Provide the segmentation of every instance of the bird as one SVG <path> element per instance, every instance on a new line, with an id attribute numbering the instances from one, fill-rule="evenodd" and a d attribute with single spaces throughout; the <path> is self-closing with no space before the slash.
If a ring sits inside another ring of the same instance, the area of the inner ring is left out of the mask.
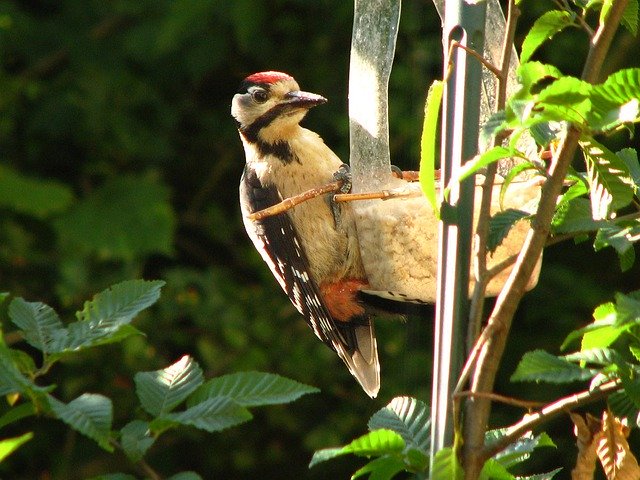
<path id="1" fill-rule="evenodd" d="M 317 197 L 279 214 L 258 220 L 248 219 L 251 214 L 313 188 L 335 181 L 334 173 L 345 170 L 344 164 L 316 133 L 303 127 L 299 124 L 311 108 L 326 103 L 327 99 L 320 95 L 302 91 L 294 78 L 284 72 L 266 71 L 249 75 L 241 83 L 232 100 L 231 113 L 236 122 L 244 149 L 246 162 L 240 182 L 240 205 L 245 228 L 255 247 L 292 303 L 319 339 L 335 351 L 368 395 L 374 399 L 380 390 L 380 366 L 372 314 L 366 308 L 358 294 L 367 287 L 367 280 L 360 254 L 353 210 L 345 203 L 337 204 L 329 196 Z"/>

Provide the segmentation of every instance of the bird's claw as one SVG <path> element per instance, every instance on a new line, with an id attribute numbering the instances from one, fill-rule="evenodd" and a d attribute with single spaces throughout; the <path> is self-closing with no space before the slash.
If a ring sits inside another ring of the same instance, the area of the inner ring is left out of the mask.
<path id="1" fill-rule="evenodd" d="M 352 187 L 352 176 L 350 170 L 350 166 L 344 162 L 339 168 L 333 175 L 334 180 L 342 183 L 338 193 L 349 193 Z"/>

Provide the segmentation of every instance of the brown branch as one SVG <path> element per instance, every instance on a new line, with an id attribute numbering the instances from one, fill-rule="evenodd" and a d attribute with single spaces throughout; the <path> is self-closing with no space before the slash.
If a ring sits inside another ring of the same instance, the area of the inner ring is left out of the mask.
<path id="1" fill-rule="evenodd" d="M 248 218 L 253 221 L 257 220 L 261 220 L 267 217 L 282 213 L 301 203 L 321 195 L 338 191 L 342 187 L 342 182 L 336 181 L 320 187 L 309 190 L 293 197 L 288 198 L 277 204 L 249 215 Z"/>
<path id="2" fill-rule="evenodd" d="M 480 392 L 462 391 L 454 394 L 454 400 L 460 398 L 467 397 L 488 398 L 494 401 L 500 402 L 505 404 L 522 408 L 529 410 L 539 407 L 544 406 L 544 402 L 531 401 L 519 399 L 489 392 Z"/>
<path id="3" fill-rule="evenodd" d="M 486 446 L 484 450 L 484 456 L 489 459 L 514 442 L 527 432 L 536 428 L 561 414 L 600 400 L 621 389 L 622 385 L 617 381 L 612 381 L 601 385 L 597 389 L 583 391 L 558 400 L 546 406 L 539 411 L 535 413 L 525 416 L 522 420 L 508 428 L 506 435 L 496 443 Z"/>
<path id="4" fill-rule="evenodd" d="M 566 173 L 576 150 L 580 133 L 575 127 L 571 126 L 559 146 L 550 170 L 550 174 L 543 187 L 537 212 L 515 266 L 498 298 L 486 328 L 481 335 L 478 341 L 477 363 L 475 367 L 471 388 L 475 392 L 491 392 L 495 381 L 497 370 L 505 348 L 507 338 L 516 309 L 523 295 L 546 241 L 555 209 L 556 200 L 561 191 Z M 488 456 L 484 448 L 484 437 L 489 418 L 491 407 L 491 399 L 471 397 L 466 403 L 464 458 L 465 479 L 477 479 Z M 591 46 L 583 72 L 582 79 L 591 83 L 597 81 L 601 67 L 628 0 L 621 0 L 613 3 L 606 23 L 599 29 L 591 42 Z"/>

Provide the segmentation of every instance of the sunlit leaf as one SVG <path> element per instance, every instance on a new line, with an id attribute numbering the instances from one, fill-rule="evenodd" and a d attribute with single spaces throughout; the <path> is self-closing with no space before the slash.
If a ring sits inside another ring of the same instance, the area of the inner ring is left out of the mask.
<path id="1" fill-rule="evenodd" d="M 0 440 L 0 462 L 2 461 L 21 446 L 32 438 L 33 438 L 33 432 L 28 432 L 18 437 L 4 439 Z"/>
<path id="2" fill-rule="evenodd" d="M 421 153 L 420 160 L 419 179 L 422 190 L 434 213 L 438 216 L 439 210 L 436 195 L 436 185 L 435 175 L 436 153 L 435 148 L 437 136 L 438 119 L 440 108 L 444 83 L 440 81 L 434 81 L 429 89 L 425 106 L 424 120 L 421 141 Z"/>
<path id="3" fill-rule="evenodd" d="M 361 468 L 356 471 L 351 477 L 352 480 L 363 477 L 364 475 L 371 474 L 368 478 L 370 480 L 390 480 L 398 473 L 403 471 L 406 467 L 402 459 L 398 456 L 387 455 L 380 457 L 374 459 Z"/>
<path id="4" fill-rule="evenodd" d="M 405 442 L 399 434 L 393 431 L 385 429 L 380 429 L 368 433 L 354 440 L 343 447 L 324 449 L 315 452 L 309 465 L 311 467 L 320 463 L 342 455 L 351 454 L 359 456 L 379 456 L 387 454 L 398 454 L 402 452 L 405 447 Z"/>
<path id="5" fill-rule="evenodd" d="M 384 429 L 392 430 L 401 435 L 407 446 L 417 448 L 422 451 L 428 453 L 430 446 L 430 410 L 424 402 L 410 397 L 396 397 L 385 407 L 377 411 L 370 419 L 368 423 L 369 430 Z"/>
<path id="6" fill-rule="evenodd" d="M 169 412 L 181 403 L 203 383 L 203 373 L 198 364 L 190 357 L 186 355 L 175 363 L 167 368 L 155 371 L 137 373 L 134 378 L 137 394 L 144 409 L 152 415 L 157 416 L 163 415 Z"/>
<path id="7" fill-rule="evenodd" d="M 512 227 L 519 221 L 531 216 L 530 213 L 522 210 L 514 209 L 507 209 L 494 214 L 491 218 L 489 224 L 489 232 L 487 240 L 487 250 L 490 252 L 494 252 L 507 236 Z"/>
<path id="8" fill-rule="evenodd" d="M 440 450 L 435 454 L 430 475 L 430 480 L 461 480 L 463 477 L 463 471 L 456 454 L 451 448 L 445 448 Z"/>
<path id="9" fill-rule="evenodd" d="M 570 11 L 551 10 L 538 17 L 531 29 L 525 38 L 522 45 L 522 51 L 520 57 L 522 63 L 527 62 L 534 52 L 547 40 L 551 38 L 568 26 L 572 25 L 574 16 Z"/>
<path id="10" fill-rule="evenodd" d="M 484 464 L 479 477 L 479 480 L 516 480 L 516 477 L 510 473 L 508 471 L 505 467 L 495 460 L 490 458 Z"/>
<path id="11" fill-rule="evenodd" d="M 583 368 L 562 358 L 553 355 L 541 350 L 534 351 L 525 353 L 512 376 L 511 381 L 534 381 L 538 382 L 543 381 L 551 383 L 568 383 L 578 381 L 590 380 L 598 371 Z"/>

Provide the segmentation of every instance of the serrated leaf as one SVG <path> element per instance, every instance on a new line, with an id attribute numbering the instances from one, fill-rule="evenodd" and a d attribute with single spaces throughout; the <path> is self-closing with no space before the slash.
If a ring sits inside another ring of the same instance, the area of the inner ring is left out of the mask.
<path id="1" fill-rule="evenodd" d="M 111 400 L 103 395 L 86 393 L 67 404 L 60 401 L 51 396 L 47 396 L 50 409 L 56 417 L 64 422 L 77 431 L 97 442 L 102 448 L 110 452 L 114 450 L 110 442 L 110 436 L 113 414 L 113 409 Z"/>
<path id="2" fill-rule="evenodd" d="M 610 410 L 619 418 L 627 418 L 632 419 L 637 417 L 640 410 L 637 404 L 631 399 L 624 390 L 622 391 L 618 391 L 613 393 L 607 397 L 607 403 Z"/>
<path id="3" fill-rule="evenodd" d="M 537 19 L 529 32 L 523 41 L 520 59 L 523 64 L 528 61 L 535 51 L 547 40 L 551 38 L 568 26 L 572 25 L 574 16 L 571 12 L 556 10 L 552 10 L 545 13 Z"/>
<path id="4" fill-rule="evenodd" d="M 578 381 L 590 380 L 597 372 L 589 369 L 584 369 L 570 362 L 563 358 L 560 358 L 541 350 L 537 350 L 525 353 L 516 370 L 511 377 L 511 381 L 534 381 L 538 382 L 543 381 L 551 383 L 568 383 Z"/>
<path id="5" fill-rule="evenodd" d="M 398 473 L 405 470 L 405 464 L 400 457 L 388 455 L 374 459 L 361 468 L 356 471 L 351 477 L 352 480 L 363 477 L 365 475 L 370 474 L 369 480 L 390 480 Z"/>
<path id="6" fill-rule="evenodd" d="M 208 399 L 223 396 L 231 398 L 238 404 L 246 407 L 253 406 L 273 405 L 291 402 L 306 394 L 319 392 L 318 389 L 271 373 L 253 372 L 240 372 L 211 379 L 200 386 L 188 399 L 188 405 L 193 406 Z"/>
<path id="7" fill-rule="evenodd" d="M 631 295 L 626 295 L 618 292 L 615 294 L 616 306 L 616 320 L 613 326 L 620 327 L 633 322 L 635 324 L 640 323 L 640 299 L 637 298 Z"/>
<path id="8" fill-rule="evenodd" d="M 429 89 L 425 106 L 424 119 L 420 145 L 421 147 L 419 177 L 421 188 L 434 213 L 438 216 L 439 212 L 438 203 L 436 195 L 435 166 L 436 162 L 435 143 L 437 135 L 438 120 L 444 84 L 442 81 L 434 81 Z"/>
<path id="9" fill-rule="evenodd" d="M 494 459 L 490 458 L 484 464 L 479 476 L 479 480 L 515 480 L 515 477 L 509 473 L 507 469 Z"/>
<path id="10" fill-rule="evenodd" d="M 629 0 L 625 9 L 622 16 L 621 23 L 624 27 L 628 29 L 633 36 L 636 36 L 638 31 L 638 27 L 639 5 L 638 0 Z"/>
<path id="11" fill-rule="evenodd" d="M 562 77 L 562 72 L 555 66 L 534 61 L 532 62 L 521 63 L 517 70 L 516 74 L 519 82 L 525 92 L 530 93 L 532 88 L 533 87 L 542 80 L 556 79 Z"/>
<path id="12" fill-rule="evenodd" d="M 514 156 L 522 156 L 514 149 L 508 148 L 500 146 L 496 146 L 466 162 L 462 168 L 460 173 L 456 181 L 463 181 L 487 166 L 502 159 Z"/>
<path id="13" fill-rule="evenodd" d="M 125 425 L 121 430 L 120 441 L 123 449 L 128 458 L 134 462 L 140 461 L 156 440 L 151 434 L 149 423 L 141 420 L 134 420 Z"/>
<path id="14" fill-rule="evenodd" d="M 114 285 L 95 295 L 91 301 L 85 302 L 83 309 L 76 314 L 79 321 L 90 322 L 114 322 L 123 323 L 132 319 L 143 310 L 154 304 L 160 296 L 160 289 L 165 285 L 164 281 L 129 280 Z"/>
<path id="15" fill-rule="evenodd" d="M 555 476 L 555 475 L 561 471 L 562 471 L 562 468 L 558 468 L 554 470 L 553 471 L 544 473 L 521 477 L 517 477 L 518 480 L 552 480 Z"/>
<path id="16" fill-rule="evenodd" d="M 506 209 L 506 210 L 498 212 L 491 217 L 489 224 L 489 231 L 487 241 L 487 250 L 493 253 L 507 236 L 512 227 L 519 221 L 531 216 L 530 213 L 522 210 L 514 209 Z"/>
<path id="17" fill-rule="evenodd" d="M 13 393 L 24 393 L 32 390 L 36 390 L 38 387 L 22 374 L 14 363 L 11 350 L 5 347 L 0 347 L 0 395 L 5 395 Z"/>
<path id="18" fill-rule="evenodd" d="M 203 373 L 198 364 L 190 356 L 186 355 L 175 363 L 164 369 L 146 372 L 138 372 L 134 377 L 137 395 L 143 408 L 152 415 L 160 416 L 168 413 L 181 403 L 203 383 Z"/>
<path id="19" fill-rule="evenodd" d="M 490 115 L 489 117 L 482 126 L 480 132 L 479 145 L 487 145 L 491 139 L 500 132 L 507 128 L 506 113 L 505 111 L 499 111 Z"/>
<path id="20" fill-rule="evenodd" d="M 445 448 L 436 452 L 433 462 L 430 474 L 430 480 L 462 480 L 463 476 L 463 471 L 456 454 L 451 448 Z"/>
<path id="21" fill-rule="evenodd" d="M 589 116 L 589 124 L 592 129 L 603 131 L 612 130 L 624 124 L 637 121 L 640 116 L 640 69 L 632 68 L 618 71 L 608 77 L 603 83 L 594 86 L 591 96 L 593 108 Z"/>
<path id="22" fill-rule="evenodd" d="M 596 307 L 593 314 L 594 322 L 580 329 L 575 330 L 568 335 L 561 346 L 562 350 L 566 349 L 572 342 L 582 337 L 581 349 L 585 350 L 593 348 L 605 348 L 611 345 L 625 330 L 624 328 L 613 327 L 617 316 L 615 304 L 611 302 Z"/>
<path id="23" fill-rule="evenodd" d="M 21 446 L 32 438 L 33 438 L 33 432 L 28 432 L 20 436 L 0 440 L 0 462 L 2 461 Z"/>
<path id="24" fill-rule="evenodd" d="M 612 365 L 623 365 L 626 363 L 623 358 L 616 350 L 605 348 L 591 348 L 593 349 L 584 350 L 563 356 L 568 362 L 577 362 L 605 367 Z"/>
<path id="25" fill-rule="evenodd" d="M 0 165 L 0 206 L 22 214 L 30 215 L 37 218 L 45 218 L 55 213 L 61 212 L 68 208 L 73 200 L 72 190 L 66 185 L 58 182 L 26 176 L 5 165 Z"/>
<path id="26" fill-rule="evenodd" d="M 28 302 L 21 298 L 15 298 L 9 305 L 8 313 L 12 322 L 22 330 L 26 341 L 34 347 L 46 353 L 51 353 L 51 343 L 57 338 L 64 336 L 64 326 L 57 314 L 51 307 L 39 302 Z"/>
<path id="27" fill-rule="evenodd" d="M 545 121 L 571 122 L 580 125 L 585 124 L 592 105 L 591 100 L 593 85 L 576 78 L 567 76 L 563 76 L 546 87 L 538 94 L 535 106 L 531 111 L 534 122 L 538 123 Z"/>
<path id="28" fill-rule="evenodd" d="M 597 221 L 593 220 L 590 200 L 583 198 L 576 198 L 568 202 L 563 202 L 559 204 L 552 220 L 553 234 L 589 232 L 597 230 L 599 228 L 608 226 L 610 224 L 605 221 Z"/>
<path id="29" fill-rule="evenodd" d="M 111 474 L 106 474 L 93 477 L 87 480 L 138 480 L 135 476 L 127 474 L 121 473 L 113 473 Z"/>
<path id="30" fill-rule="evenodd" d="M 182 425 L 189 425 L 210 432 L 220 431 L 245 422 L 251 419 L 252 415 L 248 410 L 231 399 L 226 397 L 216 397 L 204 401 L 184 411 L 167 414 L 160 418 L 165 418 Z"/>
<path id="31" fill-rule="evenodd" d="M 399 434 L 391 430 L 384 429 L 380 429 L 368 433 L 354 440 L 350 443 L 342 447 L 325 449 L 321 450 L 315 452 L 309 465 L 310 468 L 322 462 L 341 456 L 348 454 L 353 454 L 359 456 L 379 456 L 389 454 L 400 454 L 405 447 L 405 442 Z"/>
<path id="32" fill-rule="evenodd" d="M 370 419 L 368 423 L 369 430 L 386 429 L 397 432 L 403 439 L 408 448 L 416 448 L 423 452 L 428 453 L 430 446 L 430 430 L 431 424 L 429 407 L 423 402 L 414 398 L 408 397 L 396 397 L 385 407 L 377 411 Z"/>
<path id="33" fill-rule="evenodd" d="M 143 176 L 114 177 L 76 204 L 74 208 L 54 222 L 57 235 L 65 251 L 72 252 L 76 255 L 95 255 L 104 260 L 129 260 L 149 254 L 158 253 L 170 254 L 172 250 L 173 233 L 175 228 L 175 218 L 169 202 L 169 192 L 166 186 Z"/>
<path id="34" fill-rule="evenodd" d="M 630 176 L 636 188 L 636 192 L 640 187 L 640 164 L 636 150 L 632 148 L 625 148 L 615 153 L 625 164 L 629 171 Z"/>
<path id="35" fill-rule="evenodd" d="M 527 161 L 524 161 L 515 165 L 510 169 L 505 177 L 503 182 L 501 186 L 499 197 L 499 204 L 502 210 L 503 208 L 504 199 L 509 187 L 513 181 L 515 179 L 522 173 L 528 170 L 538 170 L 537 166 L 531 162 Z"/>
<path id="36" fill-rule="evenodd" d="M 630 175 L 625 163 L 612 152 L 594 140 L 588 139 L 580 142 L 587 166 L 587 176 L 590 187 L 590 197 L 593 217 L 595 221 L 608 219 L 613 212 L 628 205 L 633 197 L 633 190 L 630 184 Z"/>
<path id="37" fill-rule="evenodd" d="M 528 432 L 493 457 L 497 461 L 504 467 L 509 468 L 528 459 L 536 448 L 545 447 L 554 447 L 556 446 L 549 436 L 544 432 L 534 436 L 532 432 Z M 489 445 L 500 440 L 504 437 L 506 429 L 488 431 L 485 437 L 485 443 Z"/>

